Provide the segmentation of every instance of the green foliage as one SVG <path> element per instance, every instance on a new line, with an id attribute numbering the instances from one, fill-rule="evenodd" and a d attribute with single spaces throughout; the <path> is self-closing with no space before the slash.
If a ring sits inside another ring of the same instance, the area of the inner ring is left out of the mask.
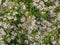
<path id="1" fill-rule="evenodd" d="M 53 6 L 54 4 L 54 2 L 49 1 L 44 3 L 46 7 L 47 6 L 48 7 L 49 6 Z"/>
<path id="2" fill-rule="evenodd" d="M 35 35 L 37 34 L 38 30 L 32 30 L 32 34 Z"/>
<path id="3" fill-rule="evenodd" d="M 54 11 L 55 13 L 59 13 L 60 11 L 60 6 L 59 6 L 55 8 Z"/>
<path id="4" fill-rule="evenodd" d="M 51 17 L 50 16 L 50 12 L 45 10 L 41 11 L 46 13 L 42 14 L 41 13 L 41 17 L 48 21 L 50 21 Z"/>

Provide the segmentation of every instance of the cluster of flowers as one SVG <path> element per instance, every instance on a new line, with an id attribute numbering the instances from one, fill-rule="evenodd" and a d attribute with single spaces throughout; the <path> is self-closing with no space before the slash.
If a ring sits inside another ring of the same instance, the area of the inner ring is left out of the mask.
<path id="1" fill-rule="evenodd" d="M 60 6 L 59 2 L 60 2 L 59 0 L 7 0 L 3 1 L 5 0 L 0 0 L 0 45 L 60 45 Z"/>

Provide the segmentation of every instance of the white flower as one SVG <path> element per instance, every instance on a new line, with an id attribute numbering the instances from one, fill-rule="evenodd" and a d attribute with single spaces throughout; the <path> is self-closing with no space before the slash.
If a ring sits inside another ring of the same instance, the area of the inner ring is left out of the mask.
<path id="1" fill-rule="evenodd" d="M 47 12 L 41 12 L 41 14 L 45 14 Z"/>
<path id="2" fill-rule="evenodd" d="M 9 8 L 10 9 L 12 9 L 11 5 Z"/>
<path id="3" fill-rule="evenodd" d="M 46 44 L 49 45 L 51 44 Z"/>
<path id="4" fill-rule="evenodd" d="M 50 32 L 53 30 L 51 28 L 47 28 L 47 31 Z"/>
<path id="5" fill-rule="evenodd" d="M 44 0 L 46 2 L 49 0 Z"/>
<path id="6" fill-rule="evenodd" d="M 39 0 L 33 0 L 33 2 L 39 2 Z"/>
<path id="7" fill-rule="evenodd" d="M 54 12 L 52 11 L 50 11 L 50 16 L 52 17 L 56 16 Z"/>
<path id="8" fill-rule="evenodd" d="M 25 43 L 28 44 L 28 40 L 25 40 Z"/>
<path id="9" fill-rule="evenodd" d="M 0 41 L 4 38 L 0 37 Z"/>
<path id="10" fill-rule="evenodd" d="M 28 31 L 29 33 L 27 34 L 31 34 L 32 30 L 28 29 Z"/>
<path id="11" fill-rule="evenodd" d="M 6 20 L 6 18 L 3 18 L 3 20 Z"/>
<path id="12" fill-rule="evenodd" d="M 2 16 L 0 16 L 0 19 L 4 17 Z"/>
<path id="13" fill-rule="evenodd" d="M 15 9 L 18 9 L 18 7 L 15 7 Z"/>
<path id="14" fill-rule="evenodd" d="M 52 23 L 49 22 L 45 20 L 42 22 L 49 27 L 52 26 Z"/>
<path id="15" fill-rule="evenodd" d="M 7 24 L 5 23 L 3 23 L 3 27 L 6 29 L 7 28 Z"/>
<path id="16" fill-rule="evenodd" d="M 56 38 L 54 36 L 51 36 L 51 41 L 52 41 Z"/>
<path id="17" fill-rule="evenodd" d="M 15 36 L 11 36 L 12 41 L 14 38 L 15 40 Z"/>
<path id="18" fill-rule="evenodd" d="M 22 5 L 22 9 L 25 10 L 26 10 L 26 6 L 24 5 Z"/>
<path id="19" fill-rule="evenodd" d="M 33 38 L 33 37 L 29 35 L 28 34 L 28 38 L 31 42 Z"/>
<path id="20" fill-rule="evenodd" d="M 0 26 L 2 26 L 3 22 L 0 22 Z"/>
<path id="21" fill-rule="evenodd" d="M 52 44 L 56 44 L 56 41 L 52 41 Z"/>
<path id="22" fill-rule="evenodd" d="M 60 44 L 60 40 L 58 40 L 59 45 Z"/>
<path id="23" fill-rule="evenodd" d="M 35 2 L 33 2 L 34 7 L 35 6 L 37 6 L 39 5 Z"/>
<path id="24" fill-rule="evenodd" d="M 6 40 L 9 42 L 12 40 L 9 38 Z"/>
<path id="25" fill-rule="evenodd" d="M 18 14 L 18 12 L 14 11 L 13 14 L 14 15 Z"/>
<path id="26" fill-rule="evenodd" d="M 4 22 L 2 26 L 6 29 L 9 28 L 10 30 L 11 26 L 12 25 L 5 23 Z"/>
<path id="27" fill-rule="evenodd" d="M 59 0 L 55 1 L 55 5 L 58 6 L 59 6 L 59 1 L 57 1 Z"/>
<path id="28" fill-rule="evenodd" d="M 7 16 L 8 19 L 13 19 L 15 17 L 11 16 Z"/>
<path id="29" fill-rule="evenodd" d="M 14 20 L 15 21 L 18 19 L 15 17 Z"/>
<path id="30" fill-rule="evenodd" d="M 42 5 L 40 6 L 45 7 L 45 5 L 43 1 L 40 1 L 39 5 Z"/>
<path id="31" fill-rule="evenodd" d="M 3 6 L 8 6 L 9 4 L 8 0 L 7 2 L 6 0 L 3 4 Z"/>
<path id="32" fill-rule="evenodd" d="M 16 34 L 13 30 L 12 32 L 12 36 L 16 36 L 17 34 L 17 32 Z"/>
<path id="33" fill-rule="evenodd" d="M 7 34 L 5 32 L 4 29 L 1 28 L 0 30 L 0 34 L 5 35 Z"/>
<path id="34" fill-rule="evenodd" d="M 39 9 L 42 9 L 42 6 L 40 5 L 36 7 Z"/>
<path id="35" fill-rule="evenodd" d="M 53 10 L 53 6 L 52 6 L 47 7 L 51 10 L 52 8 Z"/>
<path id="36" fill-rule="evenodd" d="M 60 20 L 60 13 L 58 13 L 57 16 L 57 20 Z"/>
<path id="37" fill-rule="evenodd" d="M 47 45 L 45 44 L 40 44 L 43 45 Z"/>
<path id="38" fill-rule="evenodd" d="M 25 17 L 22 17 L 21 20 L 21 22 L 25 22 L 26 18 L 25 20 Z"/>
<path id="39" fill-rule="evenodd" d="M 0 0 L 0 5 L 2 1 L 3 0 Z"/>

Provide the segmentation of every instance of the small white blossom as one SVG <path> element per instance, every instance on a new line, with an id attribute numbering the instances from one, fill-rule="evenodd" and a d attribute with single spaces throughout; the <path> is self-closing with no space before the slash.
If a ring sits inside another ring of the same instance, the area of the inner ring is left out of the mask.
<path id="1" fill-rule="evenodd" d="M 22 5 L 22 9 L 25 10 L 26 10 L 26 6 L 24 5 Z"/>
<path id="2" fill-rule="evenodd" d="M 12 41 L 14 38 L 15 40 L 15 36 L 11 36 Z"/>
<path id="3" fill-rule="evenodd" d="M 11 16 L 7 16 L 8 19 L 13 19 L 15 17 Z"/>
<path id="4" fill-rule="evenodd" d="M 5 23 L 4 22 L 3 26 L 6 30 L 7 27 L 7 24 Z"/>
<path id="5" fill-rule="evenodd" d="M 37 6 L 39 5 L 35 2 L 33 2 L 34 7 L 35 6 Z"/>
<path id="6" fill-rule="evenodd" d="M 31 42 L 33 38 L 33 37 L 29 35 L 28 34 L 28 38 Z"/>
<path id="7" fill-rule="evenodd" d="M 14 13 L 13 11 L 13 15 L 15 15 L 19 13 L 15 11 Z"/>
<path id="8" fill-rule="evenodd" d="M 4 29 L 1 28 L 0 30 L 0 34 L 5 35 L 7 34 L 5 32 Z"/>
<path id="9" fill-rule="evenodd" d="M 3 7 L 4 5 L 5 7 L 9 5 L 9 2 L 7 0 L 3 3 Z"/>
<path id="10" fill-rule="evenodd" d="M 59 6 L 59 1 L 57 1 L 59 0 L 55 1 L 55 5 L 58 6 Z"/>
<path id="11" fill-rule="evenodd" d="M 15 9 L 18 9 L 18 7 L 15 7 Z"/>
<path id="12" fill-rule="evenodd" d="M 25 43 L 28 44 L 28 40 L 25 40 Z"/>
<path id="13" fill-rule="evenodd" d="M 39 2 L 39 0 L 33 0 L 33 2 Z"/>
<path id="14" fill-rule="evenodd" d="M 56 44 L 56 41 L 52 41 L 52 44 Z"/>
<path id="15" fill-rule="evenodd" d="M 59 45 L 60 44 L 60 40 L 58 40 Z"/>
<path id="16" fill-rule="evenodd" d="M 3 0 L 0 0 L 0 5 L 2 1 Z"/>
<path id="17" fill-rule="evenodd" d="M 44 0 L 46 2 L 49 0 Z"/>
<path id="18" fill-rule="evenodd" d="M 0 26 L 2 26 L 3 22 L 0 22 Z"/>
<path id="19" fill-rule="evenodd" d="M 26 18 L 25 20 L 25 17 L 22 17 L 21 20 L 21 22 L 25 22 Z"/>
<path id="20" fill-rule="evenodd" d="M 15 22 L 17 19 L 17 17 L 15 17 L 14 20 Z"/>
<path id="21" fill-rule="evenodd" d="M 7 38 L 7 41 L 10 42 L 12 40 L 9 38 Z"/>
<path id="22" fill-rule="evenodd" d="M 3 20 L 6 20 L 6 18 L 3 18 Z"/>

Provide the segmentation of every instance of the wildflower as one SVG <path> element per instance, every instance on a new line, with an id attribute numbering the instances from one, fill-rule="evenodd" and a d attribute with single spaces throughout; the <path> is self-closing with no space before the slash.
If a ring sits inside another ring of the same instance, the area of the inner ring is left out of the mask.
<path id="1" fill-rule="evenodd" d="M 0 34 L 5 35 L 6 35 L 6 34 L 3 28 L 0 29 Z"/>
<path id="2" fill-rule="evenodd" d="M 25 40 L 25 43 L 28 44 L 28 40 Z"/>
<path id="3" fill-rule="evenodd" d="M 45 14 L 47 12 L 41 12 L 41 14 Z"/>
<path id="4" fill-rule="evenodd" d="M 2 1 L 3 0 L 0 0 L 0 5 Z"/>
<path id="5" fill-rule="evenodd" d="M 47 28 L 47 31 L 50 32 L 53 30 L 51 28 Z"/>
<path id="6" fill-rule="evenodd" d="M 60 20 L 60 13 L 58 13 L 57 16 L 57 20 Z"/>
<path id="7" fill-rule="evenodd" d="M 10 3 L 6 0 L 3 4 L 4 7 L 7 7 L 9 4 Z"/>
<path id="8" fill-rule="evenodd" d="M 58 44 L 60 44 L 60 40 L 58 40 Z"/>
<path id="9" fill-rule="evenodd" d="M 14 20 L 15 22 L 17 19 L 17 17 L 15 17 Z"/>
<path id="10" fill-rule="evenodd" d="M 28 34 L 28 38 L 31 42 L 33 38 L 33 37 L 29 35 Z"/>
<path id="11" fill-rule="evenodd" d="M 15 18 L 12 16 L 7 16 L 7 17 L 9 20 Z"/>
<path id="12" fill-rule="evenodd" d="M 55 1 L 55 5 L 58 6 L 59 6 L 59 1 L 57 1 L 59 0 Z"/>
<path id="13" fill-rule="evenodd" d="M 14 40 L 15 38 L 15 36 L 11 36 L 11 39 Z"/>
<path id="14" fill-rule="evenodd" d="M 6 29 L 7 28 L 7 24 L 5 23 L 3 23 L 3 27 Z"/>
<path id="15" fill-rule="evenodd" d="M 0 22 L 0 26 L 2 26 L 3 22 Z"/>
<path id="16" fill-rule="evenodd" d="M 18 9 L 18 7 L 15 7 L 15 9 Z"/>
<path id="17" fill-rule="evenodd" d="M 53 6 L 51 6 L 47 7 L 51 10 L 53 9 Z"/>
<path id="18" fill-rule="evenodd" d="M 11 39 L 9 38 L 7 38 L 7 40 L 10 44 Z"/>
<path id="19" fill-rule="evenodd" d="M 49 0 L 44 0 L 46 2 Z"/>
<path id="20" fill-rule="evenodd" d="M 55 45 L 56 43 L 55 39 L 53 42 L 52 40 L 52 44 L 54 44 Z"/>
<path id="21" fill-rule="evenodd" d="M 25 17 L 22 17 L 21 20 L 21 22 L 25 22 L 26 18 L 25 20 Z"/>
<path id="22" fill-rule="evenodd" d="M 38 4 L 34 2 L 33 3 L 34 6 L 38 6 Z"/>
<path id="23" fill-rule="evenodd" d="M 14 11 L 13 14 L 14 15 L 18 14 L 18 12 Z"/>
<path id="24" fill-rule="evenodd" d="M 3 18 L 3 20 L 6 20 L 6 18 Z"/>
<path id="25" fill-rule="evenodd" d="M 39 2 L 39 0 L 33 0 L 33 2 Z"/>
<path id="26" fill-rule="evenodd" d="M 26 10 L 26 6 L 24 5 L 22 5 L 22 9 L 25 10 Z"/>

